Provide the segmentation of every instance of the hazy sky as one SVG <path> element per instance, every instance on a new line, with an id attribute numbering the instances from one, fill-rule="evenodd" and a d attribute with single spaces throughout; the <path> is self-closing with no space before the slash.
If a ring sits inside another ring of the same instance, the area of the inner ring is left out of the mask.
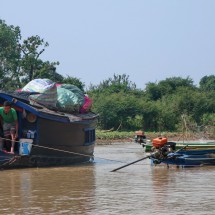
<path id="1" fill-rule="evenodd" d="M 185 78 L 189 76 L 197 85 L 203 76 L 215 74 L 215 0 L 39 0 L 35 1 L 23 0 L 0 0 L 0 19 L 5 20 L 8 25 L 20 26 L 23 38 L 34 35 L 38 35 L 46 41 L 49 42 L 49 46 L 42 56 L 43 60 L 55 61 L 59 61 L 60 65 L 57 68 L 57 72 L 63 75 L 68 75 L 79 78 L 87 87 L 90 83 L 97 84 L 116 74 L 125 74 L 129 75 L 131 81 L 136 83 L 138 88 L 144 89 L 146 82 L 154 82 L 175 76 Z"/>

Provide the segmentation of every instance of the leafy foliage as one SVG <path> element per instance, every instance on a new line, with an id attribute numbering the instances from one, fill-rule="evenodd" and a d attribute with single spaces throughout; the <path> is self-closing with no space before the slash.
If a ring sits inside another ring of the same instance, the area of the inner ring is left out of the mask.
<path id="1" fill-rule="evenodd" d="M 109 129 L 111 128 L 125 130 L 143 129 L 149 131 L 171 131 L 182 130 L 183 125 L 182 118 L 183 114 L 193 124 L 203 124 L 211 120 L 206 120 L 206 112 L 210 115 L 214 113 L 215 101 L 215 92 L 212 90 L 203 92 L 201 89 L 193 85 L 192 79 L 188 78 L 184 79 L 179 77 L 168 78 L 157 83 L 148 83 L 144 92 L 136 89 L 133 84 L 129 85 L 130 82 L 127 75 L 126 81 L 117 81 L 121 76 L 114 75 L 114 77 L 102 82 L 100 85 L 91 87 L 89 94 L 93 97 L 94 101 L 93 110 L 100 114 L 100 120 L 99 127 L 102 129 Z"/>
<path id="2" fill-rule="evenodd" d="M 100 122 L 99 124 L 102 129 L 108 129 L 112 128 L 117 129 L 117 128 L 124 129 L 128 129 L 130 125 L 129 124 L 130 118 L 133 118 L 140 113 L 140 107 L 135 103 L 137 99 L 133 96 L 125 94 L 121 92 L 122 93 L 114 93 L 107 96 L 108 95 L 102 95 L 97 98 L 96 102 L 94 102 L 94 111 L 98 112 L 100 115 Z"/>
<path id="3" fill-rule="evenodd" d="M 116 74 L 114 74 L 113 78 L 109 78 L 106 80 L 102 81 L 99 85 L 95 86 L 91 85 L 89 89 L 89 90 L 94 92 L 95 93 L 108 93 L 106 94 L 113 93 L 125 92 L 126 93 L 135 90 L 136 90 L 136 84 L 131 82 L 129 79 L 129 76 L 125 74 L 120 75 Z"/>
<path id="4" fill-rule="evenodd" d="M 56 66 L 59 65 L 59 62 L 55 62 L 43 61 L 40 58 L 41 54 L 46 50 L 44 49 L 50 45 L 42 39 L 37 35 L 35 36 L 31 36 L 24 40 L 22 44 L 19 44 L 22 55 L 21 63 L 22 75 L 22 81 L 24 85 L 33 79 L 38 78 L 48 78 L 54 81 L 61 81 L 63 80 L 63 76 L 62 76 L 56 72 Z"/>
<path id="5" fill-rule="evenodd" d="M 185 88 L 185 87 L 188 88 L 194 89 L 195 87 L 193 84 L 193 80 L 188 77 L 189 78 L 184 79 L 180 77 L 171 77 L 173 78 L 168 78 L 165 80 L 163 80 L 156 84 L 157 83 L 152 83 L 150 82 L 146 84 L 146 90 L 145 88 L 146 94 L 146 96 L 151 100 L 155 100 L 155 101 L 168 94 L 172 94 L 172 93 L 176 92 L 177 89 L 182 87 Z"/>
<path id="6" fill-rule="evenodd" d="M 13 84 L 13 82 L 16 82 L 19 86 L 19 78 L 18 80 L 20 69 L 20 60 L 21 56 L 20 51 L 18 44 L 18 42 L 21 38 L 21 35 L 19 27 L 14 27 L 13 25 L 9 26 L 2 20 L 0 20 L 0 88 L 4 88 L 8 85 L 10 89 Z"/>
<path id="7" fill-rule="evenodd" d="M 85 84 L 84 83 L 80 81 L 81 80 L 75 77 L 72 77 L 68 75 L 67 74 L 67 78 L 66 76 L 62 81 L 62 83 L 67 84 L 71 84 L 76 86 L 83 91 L 84 91 Z"/>
<path id="8" fill-rule="evenodd" d="M 201 79 L 199 85 L 200 83 L 200 89 L 204 90 L 205 91 L 211 91 L 215 90 L 215 75 L 211 75 L 209 76 L 205 76 L 202 78 Z"/>
<path id="9" fill-rule="evenodd" d="M 101 83 L 97 86 L 91 86 L 88 94 L 92 97 L 94 101 L 93 108 L 94 111 L 100 113 L 100 120 L 99 125 L 101 129 L 110 129 L 110 128 L 127 130 L 130 129 L 138 128 L 143 125 L 142 111 L 139 99 L 144 93 L 136 88 L 136 85 L 129 80 L 129 76 L 125 74 L 119 75 L 114 74 L 113 78 L 109 78 Z"/>

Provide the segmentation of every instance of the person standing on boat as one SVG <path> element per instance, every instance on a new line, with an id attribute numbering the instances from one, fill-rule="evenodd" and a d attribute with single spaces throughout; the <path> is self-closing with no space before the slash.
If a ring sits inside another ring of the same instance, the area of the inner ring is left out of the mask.
<path id="1" fill-rule="evenodd" d="M 0 107 L 0 115 L 2 119 L 2 124 L 4 136 L 5 139 L 9 139 L 11 136 L 11 153 L 15 153 L 14 152 L 15 141 L 18 136 L 18 123 L 16 110 L 13 108 L 12 107 L 12 103 L 8 101 L 5 101 L 3 107 Z"/>

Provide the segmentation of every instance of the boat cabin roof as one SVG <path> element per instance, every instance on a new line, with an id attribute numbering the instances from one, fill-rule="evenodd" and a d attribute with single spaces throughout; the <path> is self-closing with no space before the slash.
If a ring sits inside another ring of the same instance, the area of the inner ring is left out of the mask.
<path id="1" fill-rule="evenodd" d="M 53 108 L 51 109 L 44 106 L 35 102 L 30 102 L 29 96 L 36 93 L 26 92 L 9 92 L 0 90 L 0 104 L 4 102 L 5 100 L 13 102 L 13 107 L 19 111 L 23 112 L 23 109 L 34 114 L 39 117 L 48 119 L 67 123 L 72 122 L 79 122 L 85 120 L 90 120 L 98 118 L 98 115 L 92 112 L 86 113 L 87 114 L 73 113 L 67 113 L 59 111 L 58 110 Z"/>

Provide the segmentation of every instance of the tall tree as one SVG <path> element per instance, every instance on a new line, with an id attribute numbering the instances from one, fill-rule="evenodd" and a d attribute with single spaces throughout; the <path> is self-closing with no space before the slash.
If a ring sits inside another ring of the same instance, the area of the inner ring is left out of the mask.
<path id="1" fill-rule="evenodd" d="M 55 81 L 61 82 L 63 80 L 63 76 L 62 76 L 56 72 L 56 67 L 60 62 L 55 62 L 43 61 L 41 58 L 42 53 L 44 52 L 46 47 L 48 47 L 48 43 L 41 39 L 38 35 L 29 37 L 22 42 L 21 32 L 19 27 L 15 27 L 12 25 L 7 25 L 4 20 L 0 20 L 0 89 L 15 89 L 21 87 L 28 82 L 33 79 L 38 78 L 49 78 Z"/>
<path id="2" fill-rule="evenodd" d="M 121 75 L 116 75 L 114 74 L 113 78 L 109 78 L 100 83 L 98 86 L 91 86 L 88 92 L 91 97 L 92 97 L 94 101 L 93 108 L 94 111 L 100 114 L 100 127 L 103 129 L 108 129 L 112 128 L 117 129 L 117 128 L 124 129 L 129 129 L 133 128 L 137 125 L 142 124 L 142 117 L 138 117 L 142 115 L 142 111 L 140 103 L 141 97 L 143 94 L 141 91 L 136 89 L 136 85 L 129 80 L 129 76 L 125 74 Z M 137 121 L 133 124 L 131 119 Z"/>
<path id="3" fill-rule="evenodd" d="M 215 75 L 209 75 L 211 76 L 206 76 L 202 77 L 199 84 L 200 84 L 200 89 L 207 91 L 215 90 Z"/>
<path id="4" fill-rule="evenodd" d="M 116 74 L 114 74 L 113 77 L 107 79 L 101 82 L 99 85 L 95 86 L 91 85 L 89 89 L 89 91 L 99 92 L 114 93 L 119 93 L 120 91 L 125 92 L 127 92 L 132 91 L 136 89 L 136 84 L 132 82 L 129 80 L 129 76 L 125 74 L 120 75 Z"/>
<path id="5" fill-rule="evenodd" d="M 139 102 L 136 102 L 137 98 L 133 95 L 126 94 L 122 92 L 118 92 L 120 93 L 113 93 L 108 95 L 104 93 L 102 93 L 98 96 L 96 100 L 94 100 L 93 109 L 95 112 L 99 113 L 100 117 L 99 124 L 102 129 L 108 129 L 112 128 L 117 129 L 125 129 L 123 130 L 132 129 L 137 129 L 136 127 L 134 128 L 130 119 L 135 119 L 135 117 L 142 114 L 141 106 Z"/>
<path id="6" fill-rule="evenodd" d="M 148 98 L 152 100 L 157 100 L 168 94 L 170 94 L 175 93 L 178 88 L 183 87 L 194 89 L 195 89 L 195 86 L 193 85 L 193 81 L 191 78 L 187 77 L 186 79 L 179 77 L 170 77 L 172 78 L 168 78 L 157 83 L 152 83 L 150 82 L 146 84 L 146 87 L 145 92 Z"/>
<path id="7" fill-rule="evenodd" d="M 13 83 L 14 81 L 15 85 L 19 84 L 19 79 L 18 79 L 20 72 L 20 65 L 21 55 L 19 46 L 19 42 L 21 38 L 20 28 L 12 25 L 7 25 L 4 20 L 0 20 L 0 88 L 5 88 L 7 85 L 10 89 L 14 84 Z"/>
<path id="8" fill-rule="evenodd" d="M 59 65 L 59 62 L 54 62 L 44 61 L 40 59 L 41 55 L 45 50 L 45 48 L 49 46 L 48 42 L 46 42 L 37 35 L 35 36 L 31 36 L 24 40 L 22 44 L 20 44 L 20 48 L 22 53 L 22 57 L 21 66 L 23 78 L 24 83 L 31 81 L 32 79 L 39 78 L 48 78 L 53 80 L 54 81 L 62 81 L 63 77 L 59 74 L 56 71 L 56 65 Z"/>

